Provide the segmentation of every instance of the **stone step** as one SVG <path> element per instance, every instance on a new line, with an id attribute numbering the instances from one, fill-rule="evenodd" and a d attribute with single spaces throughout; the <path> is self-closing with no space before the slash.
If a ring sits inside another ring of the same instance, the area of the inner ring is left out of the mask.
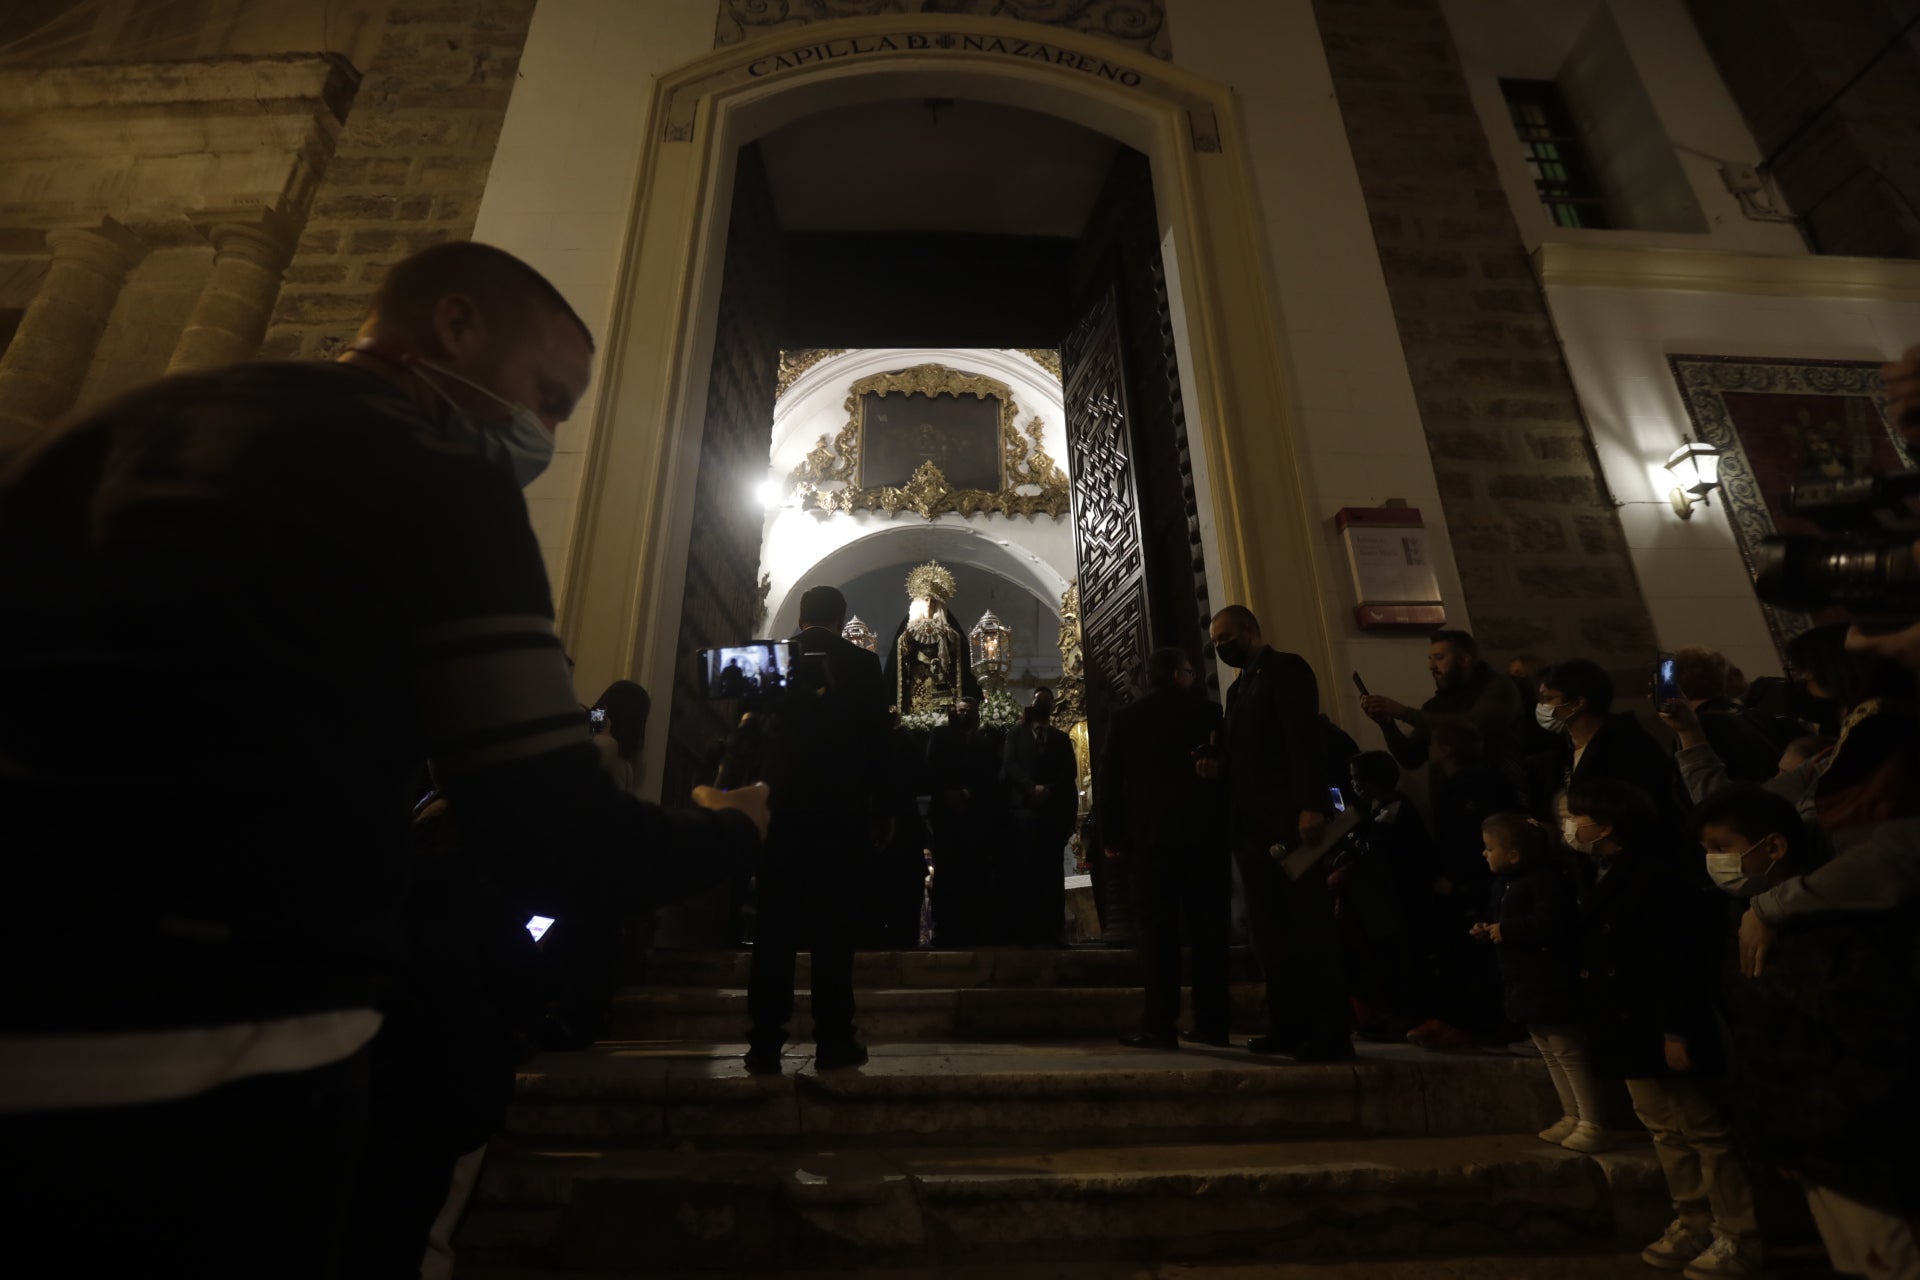
<path id="1" fill-rule="evenodd" d="M 1243 1049 L 1130 1050 L 1105 1041 L 1045 1044 L 878 1044 L 864 1069 L 817 1072 L 806 1053 L 790 1048 L 783 1076 L 747 1076 L 740 1044 L 610 1043 L 579 1053 L 541 1055 L 520 1077 L 505 1131 L 518 1142 L 595 1147 L 974 1146 L 1053 1142 L 1082 1145 L 1397 1135 L 1531 1134 L 1559 1116 L 1550 1081 L 1538 1057 L 1432 1053 L 1404 1046 L 1363 1046 L 1354 1062 L 1316 1065 L 1255 1056 Z"/>
<path id="2" fill-rule="evenodd" d="M 1106 986 L 1077 988 L 927 987 L 856 990 L 856 1023 L 863 1037 L 883 1041 L 942 1041 L 981 1038 L 1075 1038 L 1120 1034 L 1139 1028 L 1145 993 L 1140 987 Z M 622 992 L 611 1007 L 610 1038 L 723 1041 L 748 1034 L 747 992 L 741 988 L 641 987 Z M 1236 1033 L 1253 1034 L 1265 1029 L 1264 987 L 1242 982 L 1231 987 L 1231 1022 Z M 796 994 L 796 1014 L 788 1029 L 796 1036 L 811 1034 L 810 997 L 803 986 Z"/>
<path id="3" fill-rule="evenodd" d="M 748 1277 L 778 1277 L 782 1280 L 1129 1280 L 1644 1280 L 1651 1274 L 1634 1247 L 1617 1252 L 1348 1259 L 1292 1262 L 1274 1261 L 1151 1262 L 1121 1261 L 947 1264 L 895 1267 L 839 1266 L 736 1270 L 735 1274 Z M 648 1269 L 644 1271 L 560 1270 L 512 1265 L 469 1265 L 462 1257 L 461 1280 L 606 1280 L 643 1275 L 652 1280 L 710 1280 L 712 1272 Z M 1813 1267 L 1788 1273 L 1800 1280 L 1840 1280 L 1836 1272 Z"/>
<path id="4" fill-rule="evenodd" d="M 778 1267 L 1230 1258 L 1291 1260 L 1605 1250 L 1658 1235 L 1668 1213 L 1663 1181 L 1647 1147 L 1598 1157 L 1579 1156 L 1519 1134 L 1486 1136 L 1070 1147 L 749 1150 L 701 1152 L 502 1146 L 490 1157 L 460 1242 L 463 1257 L 476 1264 L 540 1264 L 613 1273 L 649 1269 L 734 1273 Z"/>
<path id="5" fill-rule="evenodd" d="M 857 952 L 855 959 L 855 986 L 869 989 L 997 987 L 1038 988 L 1137 986 L 1143 981 L 1137 952 L 1132 949 L 1080 944 L 1067 947 L 986 947 L 964 950 L 882 950 Z M 645 959 L 643 969 L 646 985 L 670 987 L 738 988 L 746 985 L 751 951 L 657 949 Z M 1229 958 L 1236 981 L 1254 980 L 1259 975 L 1249 947 L 1234 947 Z M 803 953 L 798 959 L 798 986 L 808 986 L 811 959 Z"/>

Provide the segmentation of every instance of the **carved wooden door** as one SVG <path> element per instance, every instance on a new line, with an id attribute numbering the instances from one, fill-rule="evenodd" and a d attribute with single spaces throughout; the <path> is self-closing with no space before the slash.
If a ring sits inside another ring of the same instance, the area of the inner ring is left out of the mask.
<path id="1" fill-rule="evenodd" d="M 1129 412 L 1129 385 L 1120 316 L 1117 278 L 1110 276 L 1106 286 L 1093 292 L 1062 345 L 1067 439 L 1090 734 L 1095 745 L 1103 741 L 1106 716 L 1145 688 L 1147 659 L 1151 648 L 1151 596 Z"/>

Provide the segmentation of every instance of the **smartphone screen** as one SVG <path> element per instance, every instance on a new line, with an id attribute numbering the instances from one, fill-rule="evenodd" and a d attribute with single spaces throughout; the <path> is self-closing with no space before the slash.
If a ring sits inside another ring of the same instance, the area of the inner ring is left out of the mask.
<path id="1" fill-rule="evenodd" d="M 526 923 L 526 927 L 533 940 L 538 942 L 554 922 L 554 918 L 534 915 Z"/>
<path id="2" fill-rule="evenodd" d="M 1655 701 L 1662 704 L 1680 699 L 1682 695 L 1677 682 L 1675 671 L 1675 660 L 1672 655 L 1662 654 L 1657 662 L 1655 680 Z"/>
<path id="3" fill-rule="evenodd" d="M 1331 785 L 1328 789 L 1331 803 L 1336 813 L 1345 813 L 1347 806 L 1343 795 L 1339 787 Z"/>

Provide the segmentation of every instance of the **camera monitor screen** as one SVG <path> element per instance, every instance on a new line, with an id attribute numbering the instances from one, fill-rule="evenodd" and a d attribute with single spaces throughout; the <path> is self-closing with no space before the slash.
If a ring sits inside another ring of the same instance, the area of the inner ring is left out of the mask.
<path id="1" fill-rule="evenodd" d="M 761 640 L 740 645 L 701 650 L 699 656 L 703 695 L 711 699 L 728 699 L 775 693 L 786 688 L 793 674 L 796 647 L 790 640 Z"/>

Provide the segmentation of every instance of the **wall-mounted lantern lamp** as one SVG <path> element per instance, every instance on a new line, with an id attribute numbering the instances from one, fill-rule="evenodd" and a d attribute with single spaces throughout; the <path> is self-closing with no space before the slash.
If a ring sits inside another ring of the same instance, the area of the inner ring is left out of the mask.
<path id="1" fill-rule="evenodd" d="M 1670 500 L 1681 519 L 1689 519 L 1696 501 L 1706 505 L 1711 492 L 1720 486 L 1718 474 L 1721 452 L 1717 446 L 1688 438 L 1666 459 L 1665 467 L 1676 480 L 1676 487 L 1670 492 Z"/>

